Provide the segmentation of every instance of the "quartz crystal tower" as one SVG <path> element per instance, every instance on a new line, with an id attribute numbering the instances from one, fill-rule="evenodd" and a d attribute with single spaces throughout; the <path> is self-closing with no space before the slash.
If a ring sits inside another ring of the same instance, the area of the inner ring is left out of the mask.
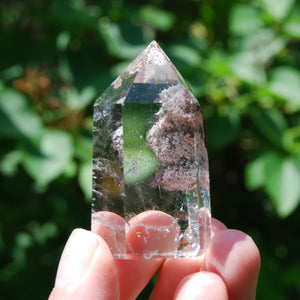
<path id="1" fill-rule="evenodd" d="M 175 67 L 157 43 L 153 41 L 127 68 L 96 101 L 94 105 L 93 175 L 92 224 L 92 230 L 102 236 L 108 244 L 115 258 L 190 257 L 203 253 L 208 246 L 210 235 L 210 208 L 208 159 L 205 145 L 204 128 L 200 106 Z"/>

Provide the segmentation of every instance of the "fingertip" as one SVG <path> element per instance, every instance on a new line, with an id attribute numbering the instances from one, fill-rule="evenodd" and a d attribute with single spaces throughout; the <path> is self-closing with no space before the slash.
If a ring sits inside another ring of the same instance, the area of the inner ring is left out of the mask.
<path id="1" fill-rule="evenodd" d="M 175 292 L 173 300 L 194 300 L 198 299 L 215 300 L 228 300 L 228 296 L 226 286 L 220 276 L 214 273 L 208 272 L 200 272 L 188 276 L 183 279 L 178 286 Z"/>
<path id="2" fill-rule="evenodd" d="M 121 255 L 125 253 L 126 251 L 125 247 L 126 243 L 125 232 L 125 226 L 126 222 L 125 219 L 114 213 L 106 211 L 100 211 L 92 213 L 92 231 L 105 240 L 105 241 L 109 246 L 112 253 Z"/>
<path id="3" fill-rule="evenodd" d="M 201 265 L 202 261 L 202 257 L 190 258 L 176 258 L 166 259 L 161 267 L 159 271 L 157 280 L 151 295 L 151 300 L 162 299 L 172 299 L 176 288 L 183 278 L 191 274 L 199 272 Z"/>
<path id="4" fill-rule="evenodd" d="M 211 229 L 212 235 L 217 233 L 218 232 L 222 231 L 227 229 L 226 225 L 222 223 L 222 222 L 217 219 L 213 218 L 211 218 Z"/>
<path id="5" fill-rule="evenodd" d="M 155 257 L 154 252 L 158 255 L 174 252 L 178 247 L 178 236 L 180 233 L 180 228 L 175 219 L 168 214 L 160 211 L 146 211 L 134 217 L 130 220 L 126 236 L 126 241 L 127 253 L 136 257 L 139 254 L 150 255 Z"/>
<path id="6" fill-rule="evenodd" d="M 214 272 L 220 275 L 223 279 L 227 287 L 230 299 L 246 300 L 255 299 L 257 281 L 260 267 L 260 254 L 256 245 L 250 236 L 238 230 L 224 230 L 216 233 L 212 238 L 211 243 L 203 264 L 203 270 Z"/>

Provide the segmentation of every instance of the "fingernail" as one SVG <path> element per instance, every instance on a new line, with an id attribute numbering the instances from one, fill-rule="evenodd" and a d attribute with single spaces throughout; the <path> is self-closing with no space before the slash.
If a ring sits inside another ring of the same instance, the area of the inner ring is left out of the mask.
<path id="1" fill-rule="evenodd" d="M 87 271 L 94 254 L 95 250 L 98 246 L 98 242 L 96 238 L 89 232 L 85 230 L 81 229 L 75 229 L 72 233 L 64 249 L 59 265 L 58 269 L 55 283 L 55 287 L 60 287 L 72 284 L 78 283 L 83 276 Z"/>

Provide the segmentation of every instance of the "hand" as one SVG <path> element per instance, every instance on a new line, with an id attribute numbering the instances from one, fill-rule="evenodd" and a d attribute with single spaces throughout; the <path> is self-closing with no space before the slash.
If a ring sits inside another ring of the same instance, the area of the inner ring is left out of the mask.
<path id="1" fill-rule="evenodd" d="M 208 250 L 204 257 L 175 259 L 125 260 L 115 260 L 104 240 L 98 235 L 92 232 L 81 229 L 74 230 L 65 247 L 59 265 L 54 288 L 50 295 L 50 300 L 63 299 L 94 299 L 108 300 L 115 299 L 130 300 L 136 298 L 159 268 L 160 269 L 157 281 L 151 296 L 151 300 L 185 299 L 228 300 L 254 300 L 255 298 L 257 280 L 260 266 L 260 257 L 259 252 L 252 239 L 243 232 L 227 229 L 225 225 L 213 218 L 212 223 L 213 236 Z"/>

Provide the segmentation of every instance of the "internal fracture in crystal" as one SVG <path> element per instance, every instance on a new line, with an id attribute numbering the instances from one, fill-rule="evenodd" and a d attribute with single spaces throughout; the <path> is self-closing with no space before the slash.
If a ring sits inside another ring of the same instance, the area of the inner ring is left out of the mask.
<path id="1" fill-rule="evenodd" d="M 92 220 L 92 230 L 105 238 L 115 258 L 188 257 L 195 256 L 205 252 L 209 242 L 210 232 L 210 208 L 208 159 L 205 143 L 203 119 L 199 104 L 174 66 L 158 44 L 154 40 L 127 68 L 97 100 L 94 105 L 93 179 Z"/>

